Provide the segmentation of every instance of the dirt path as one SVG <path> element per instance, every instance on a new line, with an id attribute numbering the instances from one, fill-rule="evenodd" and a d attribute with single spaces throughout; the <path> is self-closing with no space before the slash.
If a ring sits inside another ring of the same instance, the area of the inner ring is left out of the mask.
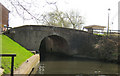
<path id="1" fill-rule="evenodd" d="M 19 68 L 14 71 L 14 74 L 29 74 L 31 71 L 33 67 L 37 65 L 37 62 L 38 64 L 40 59 L 39 54 L 36 54 L 34 55 L 25 61 Z"/>

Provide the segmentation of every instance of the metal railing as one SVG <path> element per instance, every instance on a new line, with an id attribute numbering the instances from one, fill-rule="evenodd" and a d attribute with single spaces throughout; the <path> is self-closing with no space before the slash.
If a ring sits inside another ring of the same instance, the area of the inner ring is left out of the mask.
<path id="1" fill-rule="evenodd" d="M 14 68 L 13 70 L 14 66 L 14 56 L 15 58 L 16 54 L 0 54 L 0 56 L 11 57 L 12 57 L 11 66 L 11 76 L 13 76 L 13 74 Z"/>
<path id="2" fill-rule="evenodd" d="M 109 30 L 108 34 L 120 34 L 120 30 Z M 107 34 L 107 32 L 100 31 L 94 30 L 93 33 L 100 34 Z"/>

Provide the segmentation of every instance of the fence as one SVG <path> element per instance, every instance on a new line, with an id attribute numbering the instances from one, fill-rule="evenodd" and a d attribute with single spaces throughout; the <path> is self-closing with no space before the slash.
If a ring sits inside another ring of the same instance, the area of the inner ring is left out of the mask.
<path id="1" fill-rule="evenodd" d="M 120 30 L 109 30 L 108 34 L 120 34 Z M 107 34 L 107 32 L 100 31 L 96 30 L 94 30 L 93 33 L 100 34 Z"/>

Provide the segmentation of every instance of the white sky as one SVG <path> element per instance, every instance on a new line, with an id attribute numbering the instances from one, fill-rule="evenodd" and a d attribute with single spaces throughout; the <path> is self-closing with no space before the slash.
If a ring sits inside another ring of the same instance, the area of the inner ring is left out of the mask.
<path id="1" fill-rule="evenodd" d="M 113 30 L 117 30 L 118 28 L 118 3 L 120 0 L 46 0 L 49 1 L 57 1 L 57 5 L 59 9 L 66 12 L 67 11 L 74 10 L 79 12 L 80 14 L 81 15 L 85 18 L 85 22 L 84 26 L 91 25 L 95 25 L 93 24 L 98 25 L 107 26 L 108 24 L 108 8 L 110 8 L 111 9 L 110 14 L 110 29 Z M 18 16 L 14 16 L 10 14 L 10 16 L 9 14 L 10 19 L 9 23 L 11 27 L 15 27 L 26 24 L 36 24 L 33 21 L 29 21 L 23 22 L 22 18 L 21 18 Z M 40 11 L 46 12 L 50 10 L 53 10 L 54 8 L 53 9 L 51 5 L 51 7 L 47 5 L 43 8 L 42 7 Z M 44 5 L 45 4 L 45 0 L 36 0 L 36 2 L 38 1 L 42 1 L 41 2 L 40 4 Z M 8 7 L 4 1 L 5 0 L 1 0 L 0 2 L 6 6 L 7 7 Z M 113 21 L 113 25 L 112 23 Z"/>

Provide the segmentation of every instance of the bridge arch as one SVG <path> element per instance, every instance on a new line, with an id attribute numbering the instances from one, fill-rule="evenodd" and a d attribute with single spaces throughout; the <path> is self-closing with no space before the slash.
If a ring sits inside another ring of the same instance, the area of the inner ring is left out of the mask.
<path id="1" fill-rule="evenodd" d="M 40 53 L 40 58 L 41 60 L 44 59 L 47 54 L 56 54 L 60 53 L 61 55 L 61 53 L 65 55 L 67 55 L 68 50 L 69 52 L 69 47 L 68 43 L 63 37 L 56 35 L 51 35 L 46 37 L 41 41 L 39 49 Z"/>

